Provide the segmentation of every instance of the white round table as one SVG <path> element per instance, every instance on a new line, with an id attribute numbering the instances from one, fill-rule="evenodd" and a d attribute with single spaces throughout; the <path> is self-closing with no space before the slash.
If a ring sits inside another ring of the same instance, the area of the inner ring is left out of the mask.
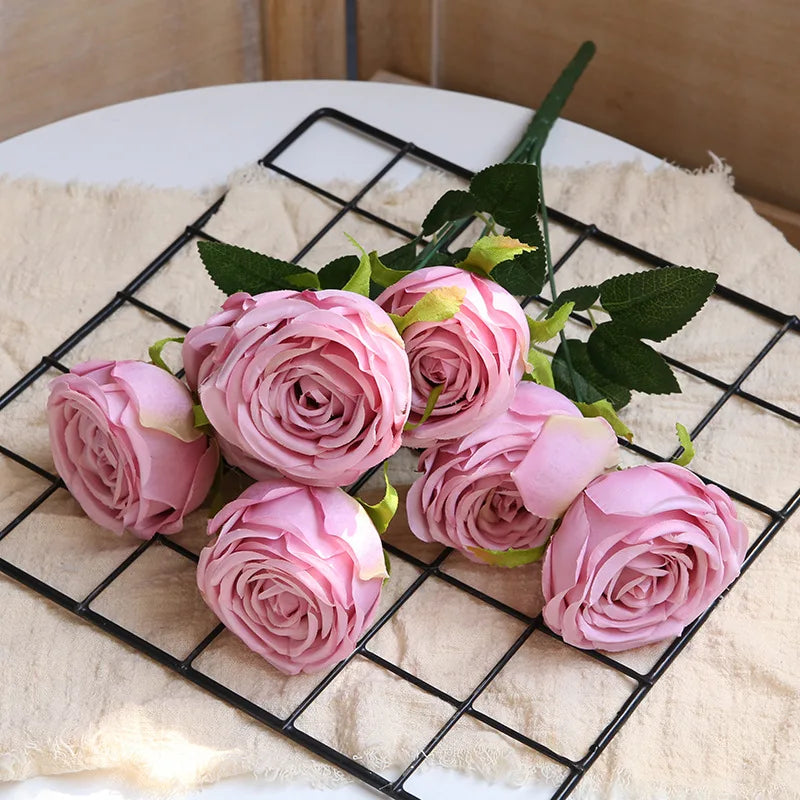
<path id="1" fill-rule="evenodd" d="M 485 98 L 416 86 L 336 81 L 296 81 L 219 86 L 162 95 L 112 106 L 69 118 L 0 143 L 0 173 L 15 177 L 30 176 L 60 182 L 74 181 L 107 184 L 130 181 L 156 186 L 196 189 L 222 185 L 233 170 L 256 161 L 312 111 L 323 106 L 333 107 L 475 171 L 503 159 L 522 134 L 531 117 L 531 109 Z M 664 162 L 635 147 L 576 123 L 558 120 L 543 152 L 543 161 L 550 166 L 573 166 L 638 159 L 649 170 Z M 108 776 L 87 774 L 36 779 L 0 787 L 0 795 L 7 800 L 51 800 L 82 797 L 94 800 L 131 800 L 145 796 Z M 375 170 L 363 160 L 363 147 L 342 136 L 335 160 L 314 160 L 314 138 L 309 135 L 279 163 L 288 170 L 309 172 L 318 183 L 334 179 L 366 179 Z M 521 797 L 532 800 L 549 797 L 551 791 L 529 787 L 518 790 L 434 768 L 419 774 L 410 790 L 424 798 L 460 795 L 463 800 Z M 319 800 L 321 792 L 303 786 L 278 786 L 253 779 L 237 779 L 220 783 L 196 794 L 207 800 L 235 797 L 248 800 L 267 795 L 273 800 Z M 329 792 L 338 800 L 376 797 L 375 793 L 354 783 Z M 408 166 L 404 177 L 413 177 L 415 167 Z M 324 129 L 312 135 L 326 136 Z"/>

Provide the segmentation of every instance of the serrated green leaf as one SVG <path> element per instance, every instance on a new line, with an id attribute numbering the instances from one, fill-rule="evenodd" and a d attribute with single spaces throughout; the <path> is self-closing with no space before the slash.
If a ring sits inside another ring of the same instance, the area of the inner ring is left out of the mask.
<path id="1" fill-rule="evenodd" d="M 478 210 L 490 213 L 497 223 L 505 227 L 522 225 L 535 216 L 539 206 L 538 171 L 534 164 L 504 163 L 488 167 L 475 174 L 470 185 L 470 192 L 476 198 Z"/>
<path id="2" fill-rule="evenodd" d="M 547 318 L 552 317 L 561 306 L 568 302 L 573 302 L 573 311 L 582 311 L 590 308 L 595 302 L 599 295 L 599 288 L 596 286 L 580 286 L 565 290 L 559 293 L 554 303 L 552 303 L 547 312 Z"/>
<path id="3" fill-rule="evenodd" d="M 608 400 L 604 399 L 589 403 L 576 402 L 575 404 L 584 416 L 589 418 L 594 417 L 602 417 L 609 423 L 616 434 L 632 442 L 634 437 L 632 432 L 618 416 L 611 403 Z"/>
<path id="4" fill-rule="evenodd" d="M 313 283 L 317 280 L 314 273 L 298 265 L 278 259 L 240 247 L 217 242 L 198 241 L 198 249 L 202 262 L 215 285 L 225 293 L 231 295 L 239 291 L 244 291 L 254 295 L 269 291 L 280 290 L 297 290 L 298 286 L 290 280 L 290 276 L 314 276 L 304 279 Z"/>
<path id="5" fill-rule="evenodd" d="M 525 565 L 540 560 L 546 551 L 547 544 L 539 547 L 530 549 L 511 549 L 504 551 L 490 550 L 473 547 L 468 547 L 467 549 L 488 565 L 507 568 L 513 568 Z"/>
<path id="6" fill-rule="evenodd" d="M 564 350 L 568 348 L 578 387 L 583 400 L 590 403 L 606 398 L 618 411 L 630 402 L 631 397 L 629 389 L 614 382 L 595 368 L 589 359 L 586 343 L 576 339 L 568 339 L 559 345 L 552 362 L 552 367 L 556 389 L 574 401 L 577 401 L 576 393 L 571 380 Z"/>
<path id="7" fill-rule="evenodd" d="M 444 384 L 436 384 L 432 389 L 427 401 L 426 406 L 419 420 L 413 423 L 407 422 L 404 426 L 404 431 L 414 430 L 424 423 L 429 419 L 444 388 Z"/>
<path id="8" fill-rule="evenodd" d="M 573 309 L 573 303 L 570 301 L 561 306 L 551 318 L 542 320 L 533 320 L 530 316 L 526 315 L 532 343 L 539 343 L 548 341 L 557 335 L 564 327 Z"/>
<path id="9" fill-rule="evenodd" d="M 360 257 L 350 254 L 335 258 L 323 267 L 322 267 L 317 274 L 322 289 L 342 289 L 346 283 L 350 280 L 357 270 L 360 264 Z"/>
<path id="10" fill-rule="evenodd" d="M 535 248 L 509 236 L 501 235 L 488 235 L 479 238 L 470 249 L 463 261 L 455 266 L 462 267 L 466 266 L 479 268 L 484 274 L 491 274 L 493 268 L 502 262 L 511 260 L 522 253 L 531 251 Z"/>
<path id="11" fill-rule="evenodd" d="M 554 378 L 550 360 L 547 355 L 533 348 L 528 351 L 527 361 L 531 368 L 530 372 L 526 372 L 523 376 L 523 380 L 532 380 L 539 384 L 551 388 L 555 388 Z"/>
<path id="12" fill-rule="evenodd" d="M 679 441 L 683 451 L 678 457 L 673 460 L 673 463 L 679 466 L 687 466 L 693 459 L 695 455 L 695 448 L 688 431 L 679 421 L 676 425 L 676 430 Z"/>
<path id="13" fill-rule="evenodd" d="M 545 248 L 544 238 L 539 219 L 534 216 L 520 224 L 507 230 L 506 234 L 525 243 L 535 247 L 544 254 Z"/>
<path id="14" fill-rule="evenodd" d="M 317 290 L 322 288 L 317 274 L 310 271 L 288 275 L 286 279 L 293 287 L 299 290 L 310 289 Z"/>
<path id="15" fill-rule="evenodd" d="M 457 313 L 466 294 L 466 288 L 452 286 L 450 287 L 443 287 L 432 290 L 425 295 L 404 315 L 389 314 L 397 329 L 400 334 L 410 325 L 417 322 L 441 322 L 451 318 Z"/>
<path id="16" fill-rule="evenodd" d="M 414 239 L 395 249 L 379 256 L 384 266 L 395 270 L 413 270 L 417 256 L 417 247 L 418 239 Z"/>
<path id="17" fill-rule="evenodd" d="M 422 234 L 428 236 L 434 233 L 447 222 L 458 220 L 470 216 L 477 211 L 476 199 L 470 192 L 461 190 L 448 190 L 438 199 L 427 215 L 422 224 Z"/>
<path id="18" fill-rule="evenodd" d="M 645 338 L 655 341 L 662 341 L 680 330 L 703 306 L 715 287 L 717 275 L 700 269 L 678 266 L 672 266 L 611 277 L 600 284 L 600 302 L 618 328 L 637 338 Z"/>
<path id="19" fill-rule="evenodd" d="M 543 251 L 529 251 L 521 253 L 510 260 L 501 262 L 492 270 L 491 278 L 513 295 L 536 295 L 541 292 L 546 276 L 545 256 Z"/>
<path id="20" fill-rule="evenodd" d="M 148 352 L 151 362 L 156 366 L 173 375 L 172 371 L 164 361 L 161 354 L 167 343 L 183 343 L 185 337 L 167 337 L 157 341 L 149 347 Z"/>
<path id="21" fill-rule="evenodd" d="M 587 352 L 592 363 L 596 369 L 613 381 L 634 390 L 652 394 L 667 394 L 680 392 L 680 387 L 666 360 L 651 347 L 621 330 L 614 322 L 600 324 L 590 335 L 587 345 Z"/>
<path id="22" fill-rule="evenodd" d="M 364 509 L 372 521 L 379 534 L 383 534 L 394 516 L 399 505 L 399 499 L 397 491 L 390 481 L 388 474 L 388 462 L 384 462 L 384 472 L 385 490 L 383 498 L 376 504 L 370 505 L 358 498 L 355 498 Z"/>
<path id="23" fill-rule="evenodd" d="M 384 288 L 391 286 L 402 278 L 410 274 L 410 270 L 399 270 L 386 267 L 378 256 L 376 250 L 369 253 L 372 281 Z"/>

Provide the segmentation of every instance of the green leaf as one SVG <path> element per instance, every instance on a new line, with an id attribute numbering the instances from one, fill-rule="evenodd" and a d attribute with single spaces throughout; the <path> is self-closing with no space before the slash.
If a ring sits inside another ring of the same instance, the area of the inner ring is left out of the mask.
<path id="1" fill-rule="evenodd" d="M 466 294 L 466 290 L 462 287 L 441 287 L 427 293 L 404 315 L 389 314 L 397 329 L 400 334 L 410 325 L 417 322 L 441 322 L 451 318 L 457 313 Z"/>
<path id="2" fill-rule="evenodd" d="M 201 404 L 198 403 L 193 405 L 192 412 L 193 410 L 193 423 L 195 428 L 201 428 L 210 425 L 210 422 Z"/>
<path id="3" fill-rule="evenodd" d="M 717 274 L 679 265 L 611 277 L 600 284 L 600 302 L 618 328 L 636 337 L 662 341 L 680 330 L 703 306 L 716 285 Z"/>
<path id="4" fill-rule="evenodd" d="M 388 472 L 388 462 L 384 462 L 384 469 L 385 490 L 383 498 L 377 503 L 373 505 L 369 505 L 359 498 L 355 498 L 364 509 L 380 534 L 384 533 L 395 514 L 399 504 L 399 498 L 396 490 L 389 481 Z"/>
<path id="5" fill-rule="evenodd" d="M 407 422 L 404 426 L 404 431 L 414 430 L 415 429 L 426 422 L 430 417 L 432 413 L 444 387 L 444 384 L 437 384 L 432 389 L 420 420 L 414 423 Z"/>
<path id="6" fill-rule="evenodd" d="M 680 387 L 666 360 L 650 346 L 631 336 L 613 322 L 600 324 L 590 335 L 587 345 L 588 356 L 595 368 L 615 382 L 632 389 L 651 394 L 667 394 L 680 392 Z"/>
<path id="7" fill-rule="evenodd" d="M 321 288 L 317 274 L 310 271 L 306 271 L 301 273 L 291 274 L 286 279 L 292 287 L 301 290 L 307 289 L 318 290 Z"/>
<path id="8" fill-rule="evenodd" d="M 436 202 L 427 215 L 422 224 L 422 234 L 428 236 L 434 233 L 447 222 L 458 220 L 470 216 L 477 211 L 476 198 L 469 192 L 461 190 L 447 190 Z"/>
<path id="9" fill-rule="evenodd" d="M 560 307 L 551 318 L 538 321 L 526 315 L 531 338 L 531 342 L 538 343 L 548 341 L 557 335 L 564 327 L 573 309 L 573 302 L 568 302 Z"/>
<path id="10" fill-rule="evenodd" d="M 323 267 L 317 273 L 321 288 L 326 289 L 342 289 L 345 285 L 353 276 L 360 266 L 360 260 L 358 256 L 350 254 L 335 258 Z"/>
<path id="11" fill-rule="evenodd" d="M 577 400 L 576 393 L 573 387 L 564 351 L 568 347 L 571 363 L 576 373 L 575 377 L 584 401 L 591 403 L 603 399 L 608 399 L 615 409 L 619 410 L 630 402 L 631 396 L 628 389 L 611 380 L 595 368 L 589 358 L 586 343 L 576 339 L 568 339 L 559 345 L 552 362 L 552 367 L 556 389 L 573 400 Z"/>
<path id="12" fill-rule="evenodd" d="M 489 212 L 498 224 L 507 227 L 522 225 L 535 215 L 539 207 L 538 170 L 533 164 L 505 163 L 488 167 L 474 175 L 469 190 L 477 199 L 478 210 Z"/>
<path id="13" fill-rule="evenodd" d="M 482 270 L 465 265 L 465 260 L 469 254 L 470 248 L 466 247 L 457 250 L 452 253 L 441 252 L 437 254 L 436 264 L 446 266 L 456 266 L 478 275 L 485 275 Z"/>
<path id="14" fill-rule="evenodd" d="M 523 376 L 523 380 L 532 380 L 539 384 L 551 388 L 555 388 L 554 378 L 550 361 L 547 355 L 533 348 L 528 351 L 527 361 L 531 368 L 531 372 L 526 372 Z"/>
<path id="15" fill-rule="evenodd" d="M 477 268 L 488 275 L 499 263 L 514 259 L 519 254 L 533 250 L 531 246 L 511 237 L 503 235 L 488 235 L 479 238 L 470 249 L 463 261 L 455 266 L 461 267 L 468 266 Z"/>
<path id="16" fill-rule="evenodd" d="M 369 298 L 370 292 L 371 266 L 370 258 L 365 249 L 351 236 L 345 233 L 345 236 L 361 253 L 359 264 L 352 276 L 342 288 L 344 291 L 348 291 L 356 293 Z"/>
<path id="17" fill-rule="evenodd" d="M 537 251 L 545 253 L 545 246 L 543 234 L 538 218 L 533 217 L 520 224 L 513 227 L 506 231 L 506 234 L 518 240 L 537 248 Z"/>
<path id="18" fill-rule="evenodd" d="M 677 458 L 673 459 L 673 463 L 679 466 L 686 466 L 691 462 L 695 455 L 695 449 L 688 431 L 681 423 L 676 423 L 676 430 L 680 444 L 683 449 L 683 451 Z"/>
<path id="19" fill-rule="evenodd" d="M 541 292 L 546 276 L 546 268 L 544 250 L 523 252 L 511 260 L 501 262 L 492 271 L 491 277 L 501 286 L 514 295 L 536 295 Z"/>
<path id="20" fill-rule="evenodd" d="M 198 249 L 202 262 L 215 285 L 228 295 L 243 291 L 253 294 L 276 290 L 296 290 L 299 282 L 307 282 L 311 288 L 320 288 L 315 274 L 299 265 L 284 261 L 240 247 L 217 242 L 198 241 Z"/>
<path id="21" fill-rule="evenodd" d="M 417 256 L 417 247 L 418 239 L 413 239 L 407 243 L 391 251 L 380 256 L 380 260 L 385 267 L 397 270 L 413 270 Z"/>
<path id="22" fill-rule="evenodd" d="M 161 354 L 167 343 L 183 343 L 185 337 L 167 337 L 157 341 L 150 347 L 148 351 L 151 362 L 156 366 L 173 375 L 172 371 L 164 361 Z"/>
<path id="23" fill-rule="evenodd" d="M 469 547 L 468 550 L 473 553 L 484 562 L 492 566 L 511 568 L 522 566 L 540 560 L 547 548 L 547 544 L 539 547 L 530 549 L 511 549 L 503 551 L 491 550 L 483 549 L 475 547 Z"/>
<path id="24" fill-rule="evenodd" d="M 369 255 L 371 270 L 371 278 L 373 282 L 385 288 L 391 286 L 402 278 L 410 274 L 410 270 L 399 270 L 386 267 L 378 256 L 376 251 L 371 251 Z"/>
<path id="25" fill-rule="evenodd" d="M 575 402 L 576 405 L 584 417 L 602 417 L 609 423 L 616 434 L 632 442 L 634 437 L 632 432 L 618 416 L 612 405 L 608 400 L 603 399 L 590 403 Z"/>
<path id="26" fill-rule="evenodd" d="M 552 303 L 547 312 L 547 318 L 552 317 L 558 310 L 561 307 L 568 302 L 573 302 L 573 311 L 581 311 L 589 309 L 597 300 L 599 293 L 599 288 L 596 286 L 580 286 L 565 290 L 559 293 L 554 303 Z"/>

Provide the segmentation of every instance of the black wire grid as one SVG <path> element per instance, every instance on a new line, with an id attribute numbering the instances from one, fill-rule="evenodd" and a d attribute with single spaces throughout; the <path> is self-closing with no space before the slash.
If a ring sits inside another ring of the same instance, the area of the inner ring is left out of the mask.
<path id="1" fill-rule="evenodd" d="M 532 618 L 440 569 L 451 551 L 445 550 L 430 563 L 386 542 L 388 552 L 421 570 L 418 576 L 362 638 L 356 652 L 331 670 L 288 716 L 281 718 L 197 670 L 192 663 L 224 629 L 221 623 L 182 660 L 89 607 L 91 603 L 154 544 L 160 543 L 196 563 L 198 556 L 169 538 L 159 535 L 141 545 L 79 601 L 0 557 L 0 571 L 142 653 L 273 730 L 351 774 L 384 795 L 411 800 L 417 796 L 405 789 L 406 782 L 465 714 L 564 767 L 567 775 L 551 796 L 551 800 L 567 797 L 653 686 L 711 614 L 717 602 L 669 645 L 648 672 L 640 672 L 604 653 L 588 651 L 590 657 L 632 680 L 636 686 L 580 759 L 570 758 L 473 707 L 473 703 L 536 630 L 560 642 L 561 638 L 547 629 L 540 615 Z M 387 778 L 295 726 L 297 720 L 357 654 L 452 707 L 452 714 L 396 779 Z M 369 642 L 420 587 L 428 580 L 441 580 L 525 624 L 523 632 L 466 697 L 455 697 L 371 651 Z M 354 213 L 410 240 L 416 235 L 358 205 L 376 183 L 407 156 L 465 180 L 471 178 L 471 171 L 336 110 L 322 108 L 305 119 L 261 160 L 260 164 L 334 203 L 339 209 L 293 258 L 299 262 L 347 213 Z M 348 201 L 278 166 L 275 161 L 321 119 L 394 150 L 394 156 Z M 191 224 L 107 304 L 0 397 L 0 410 L 17 398 L 50 368 L 68 372 L 61 359 L 79 342 L 119 310 L 130 304 L 184 332 L 189 326 L 137 298 L 136 292 L 178 252 L 201 238 L 214 240 L 203 229 L 224 202 L 224 195 Z M 669 363 L 723 391 L 690 434 L 694 440 L 734 394 L 797 425 L 799 415 L 741 389 L 744 381 L 785 335 L 800 332 L 800 320 L 731 289 L 718 285 L 715 294 L 774 323 L 775 333 L 733 382 L 724 381 L 690 365 L 668 357 Z M 583 243 L 592 240 L 652 268 L 667 266 L 670 262 L 551 208 L 549 218 L 575 232 L 575 239 L 554 267 L 560 270 Z M 780 510 L 702 475 L 705 481 L 716 483 L 735 499 L 768 517 L 769 521 L 749 548 L 741 573 L 745 572 L 800 504 L 800 488 Z M 47 480 L 50 485 L 0 532 L 1 540 L 65 484 L 57 476 L 0 443 L 0 453 Z M 653 461 L 666 460 L 654 452 L 621 439 L 622 445 Z M 367 474 L 350 491 L 356 491 L 367 480 Z M 577 321 L 588 326 L 589 320 L 573 314 Z"/>

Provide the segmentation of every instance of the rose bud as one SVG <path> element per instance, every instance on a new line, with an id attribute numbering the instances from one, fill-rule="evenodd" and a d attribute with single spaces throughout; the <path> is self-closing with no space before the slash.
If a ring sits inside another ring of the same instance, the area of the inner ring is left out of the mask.
<path id="1" fill-rule="evenodd" d="M 221 312 L 188 333 L 182 350 L 188 379 L 197 386 L 202 407 L 216 432 L 225 458 L 258 480 L 274 476 L 274 470 L 306 484 L 335 487 L 351 483 L 366 470 L 392 455 L 401 445 L 402 432 L 410 407 L 410 375 L 403 343 L 387 314 L 370 299 L 349 291 L 327 290 L 314 292 L 276 291 L 254 296 L 238 292 L 226 301 Z"/>
<path id="2" fill-rule="evenodd" d="M 469 560 L 514 566 L 541 558 L 556 519 L 592 479 L 617 463 L 618 442 L 609 424 L 601 418 L 585 419 L 573 403 L 557 391 L 531 382 L 520 382 L 508 410 L 465 437 L 422 452 L 418 468 L 425 473 L 413 483 L 407 497 L 408 522 L 413 533 L 422 541 L 437 542 L 460 550 Z M 508 563 L 496 551 L 525 550 Z"/>
<path id="3" fill-rule="evenodd" d="M 218 538 L 201 552 L 197 570 L 197 583 L 206 603 L 231 632 L 280 671 L 290 675 L 322 671 L 349 656 L 376 614 L 383 582 L 387 575 L 380 536 L 363 507 L 339 488 L 315 488 L 280 477 L 252 485 L 239 498 L 226 505 L 209 523 L 209 534 L 219 533 Z"/>
<path id="4" fill-rule="evenodd" d="M 52 451 L 57 473 L 88 516 L 97 524 L 120 535 L 125 529 L 141 539 L 150 539 L 155 533 L 174 534 L 182 529 L 184 516 L 201 505 L 214 481 L 219 456 L 217 446 L 194 426 L 192 395 L 181 381 L 156 365 L 135 361 L 88 361 L 52 381 L 47 410 Z"/>
<path id="5" fill-rule="evenodd" d="M 463 298 L 457 312 L 445 321 L 419 321 L 411 324 L 402 332 L 411 368 L 413 392 L 409 422 L 416 425 L 423 417 L 432 391 L 439 386 L 443 387 L 428 420 L 405 433 L 403 444 L 414 447 L 428 447 L 440 441 L 464 436 L 507 409 L 525 369 L 530 337 L 525 315 L 516 299 L 497 283 L 454 267 L 439 266 L 425 268 L 412 272 L 385 290 L 376 300 L 387 312 L 402 316 L 431 290 L 455 288 L 461 291 Z"/>
<path id="6" fill-rule="evenodd" d="M 728 496 L 718 486 L 706 485 L 690 471 L 674 464 L 663 463 L 638 466 L 605 475 L 592 482 L 569 508 L 551 542 L 543 567 L 544 621 L 573 646 L 619 652 L 679 635 L 686 625 L 704 612 L 738 575 L 747 549 L 747 532 Z"/>

